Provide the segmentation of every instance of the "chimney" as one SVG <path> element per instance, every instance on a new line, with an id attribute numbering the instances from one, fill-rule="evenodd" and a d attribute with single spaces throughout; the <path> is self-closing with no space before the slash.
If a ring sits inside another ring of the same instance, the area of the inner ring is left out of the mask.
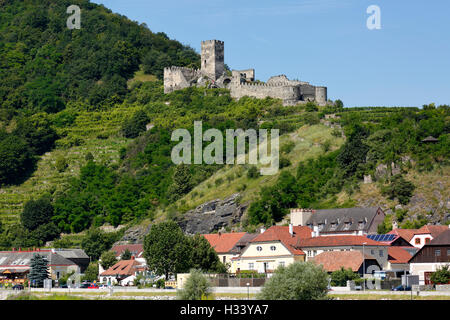
<path id="1" fill-rule="evenodd" d="M 397 221 L 393 221 L 392 224 L 392 228 L 393 230 L 398 229 L 398 225 Z"/>
<path id="2" fill-rule="evenodd" d="M 260 232 L 261 234 L 265 232 L 265 228 L 263 226 L 261 229 L 260 227 Z"/>
<path id="3" fill-rule="evenodd" d="M 289 232 L 292 238 L 294 236 L 293 225 L 291 222 L 289 225 Z"/>
<path id="4" fill-rule="evenodd" d="M 290 210 L 290 222 L 295 226 L 306 226 L 307 222 L 315 211 L 316 210 L 309 209 L 295 208 Z"/>

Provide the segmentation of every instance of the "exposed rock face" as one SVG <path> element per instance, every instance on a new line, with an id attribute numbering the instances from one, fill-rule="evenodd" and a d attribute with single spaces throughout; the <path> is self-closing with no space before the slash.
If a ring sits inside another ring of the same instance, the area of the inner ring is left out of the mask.
<path id="1" fill-rule="evenodd" d="M 144 227 L 146 226 L 137 225 L 125 231 L 125 233 L 121 240 L 115 243 L 114 245 L 128 244 L 143 243 L 145 235 L 149 232 L 150 228 L 150 226 Z"/>
<path id="2" fill-rule="evenodd" d="M 207 202 L 197 207 L 196 209 L 186 212 L 178 222 L 183 231 L 188 234 L 205 233 L 210 233 L 232 224 L 240 222 L 242 215 L 247 207 L 247 205 L 243 205 L 236 203 L 240 193 L 237 193 L 223 200 L 217 199 Z"/>

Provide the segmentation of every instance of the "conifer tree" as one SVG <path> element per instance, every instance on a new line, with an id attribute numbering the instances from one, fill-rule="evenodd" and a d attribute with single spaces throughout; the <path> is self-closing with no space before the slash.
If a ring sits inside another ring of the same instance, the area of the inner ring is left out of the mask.
<path id="1" fill-rule="evenodd" d="M 44 256 L 37 254 L 35 254 L 31 260 L 30 264 L 31 268 L 31 270 L 29 274 L 29 280 L 31 281 L 32 285 L 38 287 L 42 287 L 45 279 L 49 279 L 50 277 L 48 264 L 48 260 Z"/>

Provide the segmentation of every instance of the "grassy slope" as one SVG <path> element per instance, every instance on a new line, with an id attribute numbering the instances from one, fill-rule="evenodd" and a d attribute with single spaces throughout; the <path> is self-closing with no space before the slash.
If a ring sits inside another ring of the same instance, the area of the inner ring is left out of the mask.
<path id="1" fill-rule="evenodd" d="M 331 142 L 331 151 L 340 147 L 344 143 L 344 138 L 337 138 L 331 135 L 332 129 L 323 125 L 315 125 L 313 126 L 304 126 L 292 133 L 284 135 L 280 137 L 280 147 L 285 143 L 290 140 L 295 143 L 295 148 L 287 155 L 281 155 L 288 158 L 291 162 L 291 166 L 278 171 L 277 175 L 267 176 L 261 176 L 255 179 L 249 179 L 246 174 L 247 172 L 245 165 L 241 165 L 227 166 L 221 169 L 208 179 L 198 185 L 188 194 L 176 202 L 177 206 L 181 207 L 185 210 L 191 209 L 203 203 L 217 198 L 223 199 L 237 192 L 241 192 L 241 202 L 250 202 L 258 196 L 261 187 L 274 184 L 282 170 L 288 170 L 295 175 L 297 166 L 299 162 L 311 158 L 315 158 L 319 155 L 324 153 L 321 144 L 328 140 Z M 224 181 L 221 185 L 216 186 L 215 181 L 220 178 Z M 243 191 L 238 191 L 244 184 L 248 187 Z M 232 182 L 227 180 L 227 176 L 233 176 Z M 164 211 L 159 211 L 158 215 L 160 218 Z"/>

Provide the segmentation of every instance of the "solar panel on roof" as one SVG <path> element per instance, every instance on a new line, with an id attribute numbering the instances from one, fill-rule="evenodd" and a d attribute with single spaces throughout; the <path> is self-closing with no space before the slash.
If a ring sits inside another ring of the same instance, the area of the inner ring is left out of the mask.
<path id="1" fill-rule="evenodd" d="M 375 241 L 382 242 L 389 242 L 393 240 L 396 236 L 397 235 L 389 234 L 376 234 L 372 235 L 367 235 L 368 238 Z"/>

